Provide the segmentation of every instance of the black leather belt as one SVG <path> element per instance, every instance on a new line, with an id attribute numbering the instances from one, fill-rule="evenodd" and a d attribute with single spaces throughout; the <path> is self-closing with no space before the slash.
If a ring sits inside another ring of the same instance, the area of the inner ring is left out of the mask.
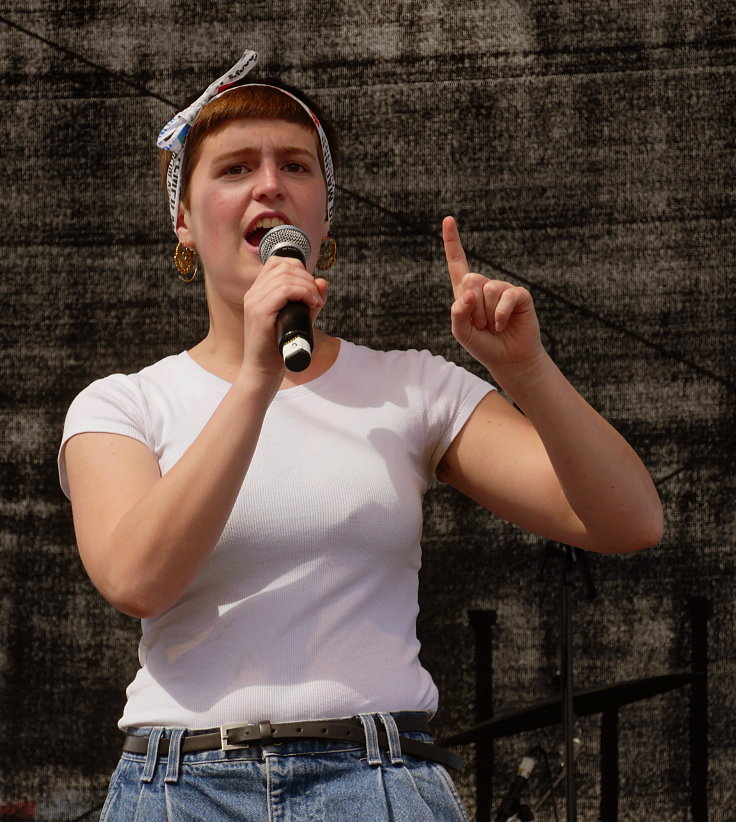
<path id="1" fill-rule="evenodd" d="M 195 733 L 182 738 L 181 749 L 183 753 L 200 752 L 210 750 L 231 750 L 249 747 L 253 743 L 268 745 L 288 740 L 303 739 L 322 739 L 352 742 L 365 746 L 366 742 L 362 722 L 357 718 L 343 718 L 335 720 L 310 721 L 273 724 L 268 721 L 247 725 L 227 725 L 211 732 Z M 463 758 L 433 744 L 405 737 L 400 737 L 402 753 L 437 762 L 459 771 L 463 764 Z M 395 719 L 399 733 L 420 732 L 429 733 L 429 723 L 423 716 L 399 715 Z M 148 737 L 127 735 L 123 747 L 124 752 L 146 754 L 148 747 Z M 390 748 L 385 730 L 377 728 L 379 746 L 386 751 Z M 159 742 L 158 755 L 167 755 L 169 748 L 169 738 L 162 737 Z"/>

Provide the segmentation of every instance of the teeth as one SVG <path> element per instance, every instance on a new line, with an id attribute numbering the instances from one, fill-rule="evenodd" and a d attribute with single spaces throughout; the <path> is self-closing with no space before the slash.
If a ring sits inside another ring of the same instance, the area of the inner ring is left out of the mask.
<path id="1" fill-rule="evenodd" d="M 256 222 L 252 229 L 252 231 L 260 228 L 269 229 L 282 225 L 286 224 L 284 220 L 279 217 L 268 217 L 260 219 Z"/>

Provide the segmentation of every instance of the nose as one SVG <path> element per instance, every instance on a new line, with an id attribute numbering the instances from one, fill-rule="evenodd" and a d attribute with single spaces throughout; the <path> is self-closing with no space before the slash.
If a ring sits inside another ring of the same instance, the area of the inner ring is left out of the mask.
<path id="1" fill-rule="evenodd" d="M 276 198 L 282 194 L 281 180 L 276 164 L 270 161 L 265 161 L 260 164 L 254 178 L 254 184 L 253 195 L 256 200 Z"/>

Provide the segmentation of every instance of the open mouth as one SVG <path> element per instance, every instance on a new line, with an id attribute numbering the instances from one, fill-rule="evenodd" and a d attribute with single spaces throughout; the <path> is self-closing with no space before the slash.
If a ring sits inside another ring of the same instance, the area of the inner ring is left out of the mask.
<path id="1" fill-rule="evenodd" d="M 245 235 L 245 239 L 248 244 L 257 248 L 266 233 L 274 227 L 287 224 L 285 220 L 279 217 L 267 217 L 257 220 Z"/>

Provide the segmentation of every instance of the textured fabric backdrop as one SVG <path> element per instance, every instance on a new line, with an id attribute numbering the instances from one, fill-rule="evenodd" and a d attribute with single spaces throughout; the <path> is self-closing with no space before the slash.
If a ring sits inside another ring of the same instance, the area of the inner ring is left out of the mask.
<path id="1" fill-rule="evenodd" d="M 474 369 L 449 333 L 449 293 L 438 233 L 442 215 L 457 214 L 472 266 L 529 286 L 535 295 L 547 346 L 573 383 L 631 439 L 653 472 L 666 508 L 667 534 L 658 548 L 628 557 L 591 556 L 599 597 L 592 604 L 575 595 L 575 681 L 580 688 L 688 669 L 691 651 L 687 607 L 694 596 L 712 603 L 709 637 L 709 819 L 733 820 L 736 801 L 736 689 L 733 473 L 734 114 L 736 27 L 733 0 L 407 0 L 309 0 L 174 2 L 159 0 L 4 0 L 0 5 L 2 297 L 2 530 L 0 558 L 0 818 L 94 819 L 118 751 L 117 718 L 136 663 L 137 622 L 113 611 L 90 586 L 76 554 L 68 506 L 58 487 L 54 462 L 66 407 L 91 379 L 116 371 L 130 372 L 196 342 L 206 329 L 201 282 L 183 286 L 170 264 L 173 238 L 156 176 L 155 135 L 184 95 L 203 88 L 247 46 L 262 53 L 261 72 L 305 88 L 333 115 L 343 134 L 346 161 L 340 170 L 336 222 L 340 259 L 331 276 L 331 302 L 323 315 L 325 329 L 377 347 L 427 347 Z M 543 543 L 495 519 L 444 487 L 428 495 L 420 624 L 424 660 L 442 690 L 436 729 L 444 735 L 472 726 L 480 710 L 477 692 L 491 689 L 497 713 L 552 696 L 558 664 L 559 572 L 549 564 L 539 580 Z M 687 688 L 621 709 L 620 819 L 689 820 Z M 597 716 L 581 720 L 578 811 L 580 820 L 598 819 L 601 787 Z M 561 730 L 555 727 L 500 739 L 493 746 L 493 804 L 498 802 L 525 748 L 539 741 L 555 758 Z M 458 786 L 472 813 L 477 807 L 473 745 Z M 495 613 L 495 624 L 477 636 L 470 624 Z M 493 670 L 489 682 L 476 683 L 476 659 Z M 531 789 L 544 789 L 536 771 Z"/>

